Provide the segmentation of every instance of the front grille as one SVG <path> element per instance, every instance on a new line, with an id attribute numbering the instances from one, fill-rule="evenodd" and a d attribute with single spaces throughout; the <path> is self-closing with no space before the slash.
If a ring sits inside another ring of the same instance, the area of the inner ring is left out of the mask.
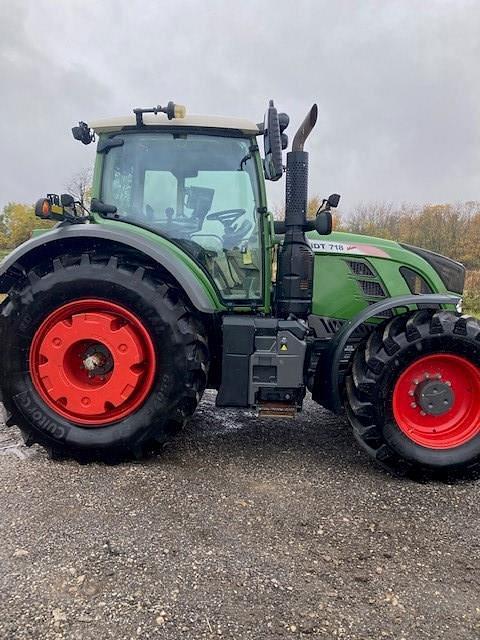
<path id="1" fill-rule="evenodd" d="M 369 281 L 359 280 L 358 282 L 365 296 L 370 297 L 384 298 L 386 295 L 384 290 L 382 286 L 377 282 L 373 281 Z"/>
<path id="2" fill-rule="evenodd" d="M 373 317 L 384 318 L 389 318 L 393 317 L 393 312 L 390 308 L 386 310 L 378 313 Z M 378 301 L 368 301 L 368 305 L 370 306 L 376 303 Z"/>
<path id="3" fill-rule="evenodd" d="M 354 275 L 369 277 L 375 277 L 375 274 L 373 270 L 369 265 L 364 262 L 359 261 L 347 260 L 347 264 Z"/>

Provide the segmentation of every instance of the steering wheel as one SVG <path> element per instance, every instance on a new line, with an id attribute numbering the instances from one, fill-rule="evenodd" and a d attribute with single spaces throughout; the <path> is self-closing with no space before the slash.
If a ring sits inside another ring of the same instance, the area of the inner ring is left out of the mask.
<path id="1" fill-rule="evenodd" d="M 223 239 L 224 249 L 232 249 L 248 237 L 254 225 L 254 224 L 250 219 L 244 218 L 240 223 L 236 224 L 237 221 L 245 215 L 246 211 L 245 209 L 228 209 L 211 213 L 205 217 L 209 220 L 217 220 L 224 225 L 225 233 Z"/>
<path id="2" fill-rule="evenodd" d="M 206 219 L 211 220 L 218 220 L 226 226 L 233 225 L 231 224 L 246 213 L 246 209 L 241 209 L 233 209 L 221 210 L 216 212 L 210 213 L 206 216 Z"/>

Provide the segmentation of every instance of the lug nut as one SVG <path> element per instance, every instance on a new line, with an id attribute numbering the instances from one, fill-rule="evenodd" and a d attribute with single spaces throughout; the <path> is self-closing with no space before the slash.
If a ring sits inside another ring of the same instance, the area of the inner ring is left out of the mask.
<path id="1" fill-rule="evenodd" d="M 417 404 L 414 402 L 412 402 L 410 406 L 412 407 L 410 408 L 417 408 Z"/>

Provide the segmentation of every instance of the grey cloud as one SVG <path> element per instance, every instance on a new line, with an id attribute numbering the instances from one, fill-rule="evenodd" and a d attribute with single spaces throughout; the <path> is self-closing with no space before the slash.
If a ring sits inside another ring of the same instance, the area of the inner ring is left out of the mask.
<path id="1" fill-rule="evenodd" d="M 480 3 L 461 1 L 352 2 L 298 1 L 255 2 L 247 0 L 237 3 L 211 0 L 133 3 L 122 0 L 59 3 L 51 1 L 8 3 L 0 2 L 0 80 L 3 87 L 0 114 L 2 150 L 0 178 L 0 205 L 11 199 L 31 201 L 49 189 L 60 190 L 73 172 L 92 162 L 92 152 L 73 142 L 69 129 L 79 119 L 121 114 L 140 104 L 149 105 L 173 98 L 186 104 L 190 112 L 240 115 L 259 121 L 268 99 L 274 97 L 278 106 L 291 114 L 290 134 L 313 100 L 319 103 L 320 120 L 311 143 L 311 192 L 322 194 L 333 191 L 342 192 L 344 212 L 358 201 L 380 200 L 432 202 L 480 199 L 478 174 L 480 155 L 480 81 L 478 77 Z M 281 200 L 283 187 L 276 185 L 270 190 L 274 201 Z"/>

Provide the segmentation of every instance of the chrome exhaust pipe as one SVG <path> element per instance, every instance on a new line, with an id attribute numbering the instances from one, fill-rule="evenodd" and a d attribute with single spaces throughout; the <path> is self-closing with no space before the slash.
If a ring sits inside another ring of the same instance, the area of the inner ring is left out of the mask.
<path id="1" fill-rule="evenodd" d="M 317 104 L 314 104 L 308 113 L 295 134 L 292 144 L 292 151 L 303 151 L 304 144 L 307 138 L 310 134 L 314 127 L 317 121 L 318 113 L 318 109 Z"/>

